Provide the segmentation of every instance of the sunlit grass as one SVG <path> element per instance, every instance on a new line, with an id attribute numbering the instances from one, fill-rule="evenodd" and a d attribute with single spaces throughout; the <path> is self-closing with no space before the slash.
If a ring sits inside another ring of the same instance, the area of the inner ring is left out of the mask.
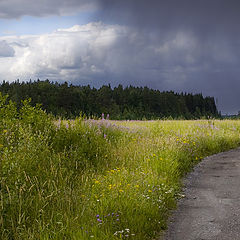
<path id="1" fill-rule="evenodd" d="M 11 239 L 74 239 L 78 240 L 95 239 L 101 240 L 112 239 L 154 239 L 162 229 L 166 229 L 166 221 L 170 210 L 176 206 L 176 200 L 180 197 L 181 179 L 195 164 L 208 155 L 240 146 L 240 121 L 201 120 L 197 121 L 123 121 L 89 120 L 77 119 L 73 121 L 54 121 L 38 109 L 25 106 L 22 117 L 14 113 L 14 107 L 5 108 L 5 113 L 9 111 L 8 117 L 1 118 L 0 135 L 1 172 L 0 213 L 0 238 L 4 240 Z M 40 113 L 42 118 L 36 118 Z"/>

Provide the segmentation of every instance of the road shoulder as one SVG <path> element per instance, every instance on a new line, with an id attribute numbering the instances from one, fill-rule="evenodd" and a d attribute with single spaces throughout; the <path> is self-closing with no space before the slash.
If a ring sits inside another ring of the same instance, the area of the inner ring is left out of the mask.
<path id="1" fill-rule="evenodd" d="M 240 239 L 240 170 L 240 148 L 236 149 L 214 155 L 203 159 L 184 180 L 184 185 L 183 194 L 186 196 L 178 202 L 177 210 L 173 212 L 169 220 L 168 230 L 159 238 L 165 240 L 204 240 L 208 239 L 215 240 L 228 240 Z"/>

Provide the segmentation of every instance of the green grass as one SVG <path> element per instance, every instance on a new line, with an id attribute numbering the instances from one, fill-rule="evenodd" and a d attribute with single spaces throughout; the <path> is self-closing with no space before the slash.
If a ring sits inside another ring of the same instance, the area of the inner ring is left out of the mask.
<path id="1" fill-rule="evenodd" d="M 177 199 L 181 198 L 181 179 L 195 164 L 208 155 L 227 150 L 239 146 L 240 140 L 240 121 L 227 120 L 223 121 L 214 120 L 190 121 L 106 121 L 86 120 L 80 118 L 73 121 L 59 121 L 52 119 L 38 107 L 32 108 L 26 101 L 19 113 L 13 103 L 7 104 L 5 99 L 0 95 L 0 151 L 1 163 L 0 220 L 0 238 L 4 240 L 11 239 L 35 239 L 74 239 L 78 240 L 95 239 L 101 240 L 132 239 L 155 239 L 161 230 L 165 229 L 169 210 L 175 208 Z"/>

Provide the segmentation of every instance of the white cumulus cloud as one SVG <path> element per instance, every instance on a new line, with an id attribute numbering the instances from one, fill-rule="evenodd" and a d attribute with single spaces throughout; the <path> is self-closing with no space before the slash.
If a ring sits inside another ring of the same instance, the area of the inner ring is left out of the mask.
<path id="1" fill-rule="evenodd" d="M 13 57 L 15 53 L 14 49 L 10 46 L 9 45 L 5 40 L 1 40 L 3 41 L 0 41 L 0 57 Z"/>
<path id="2" fill-rule="evenodd" d="M 53 33 L 38 35 L 31 35 L 0 37 L 0 56 L 5 56 L 9 58 L 0 58 L 0 80 L 7 80 L 12 81 L 18 79 L 22 80 L 37 79 L 48 79 L 54 81 L 69 81 L 76 84 L 88 84 L 101 85 L 105 83 L 119 84 L 148 85 L 158 88 L 179 89 L 190 81 L 195 81 L 192 77 L 194 73 L 198 74 L 210 69 L 214 70 L 219 67 L 214 57 L 219 51 L 211 47 L 201 48 L 201 44 L 197 38 L 189 32 L 179 31 L 166 37 L 161 41 L 157 41 L 154 35 L 149 35 L 143 32 L 139 32 L 135 29 L 120 25 L 110 25 L 99 22 L 94 22 L 83 25 L 76 25 L 70 28 L 62 29 L 56 29 Z M 222 51 L 222 56 L 220 64 L 226 64 L 233 53 L 223 46 Z M 228 58 L 224 58 L 227 54 Z"/>
<path id="3" fill-rule="evenodd" d="M 92 78 L 103 75 L 107 71 L 111 71 L 112 62 L 108 59 L 112 57 L 114 53 L 113 49 L 117 47 L 122 36 L 126 38 L 126 28 L 116 25 L 107 25 L 100 23 L 91 23 L 81 26 L 77 25 L 67 29 L 59 29 L 50 34 L 36 35 L 15 37 L 17 36 L 1 37 L 0 40 L 0 55 L 1 53 L 1 44 L 12 45 L 8 47 L 15 50 L 15 57 L 9 62 L 2 62 L 0 69 L 0 76 L 5 79 L 8 78 L 15 79 L 19 78 L 23 80 L 31 78 L 50 78 L 54 80 L 61 80 L 68 79 L 73 81 L 78 78 L 79 80 Z M 8 74 L 4 77 L 6 66 L 7 64 Z"/>

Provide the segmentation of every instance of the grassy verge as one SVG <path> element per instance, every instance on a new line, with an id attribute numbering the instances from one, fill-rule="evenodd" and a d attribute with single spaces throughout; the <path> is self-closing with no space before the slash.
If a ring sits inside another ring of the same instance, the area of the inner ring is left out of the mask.
<path id="1" fill-rule="evenodd" d="M 26 101 L 19 113 L 12 103 L 7 104 L 5 99 L 0 95 L 0 154 L 1 158 L 0 221 L 0 238 L 4 240 L 11 239 L 74 239 L 78 240 L 95 239 L 101 240 L 132 239 L 154 239 L 161 230 L 165 228 L 169 210 L 175 207 L 176 201 L 180 196 L 181 179 L 192 167 L 205 156 L 239 146 L 240 122 L 236 121 L 100 121 L 77 119 L 73 121 L 57 121 L 56 123 L 38 107 L 32 108 Z"/>

